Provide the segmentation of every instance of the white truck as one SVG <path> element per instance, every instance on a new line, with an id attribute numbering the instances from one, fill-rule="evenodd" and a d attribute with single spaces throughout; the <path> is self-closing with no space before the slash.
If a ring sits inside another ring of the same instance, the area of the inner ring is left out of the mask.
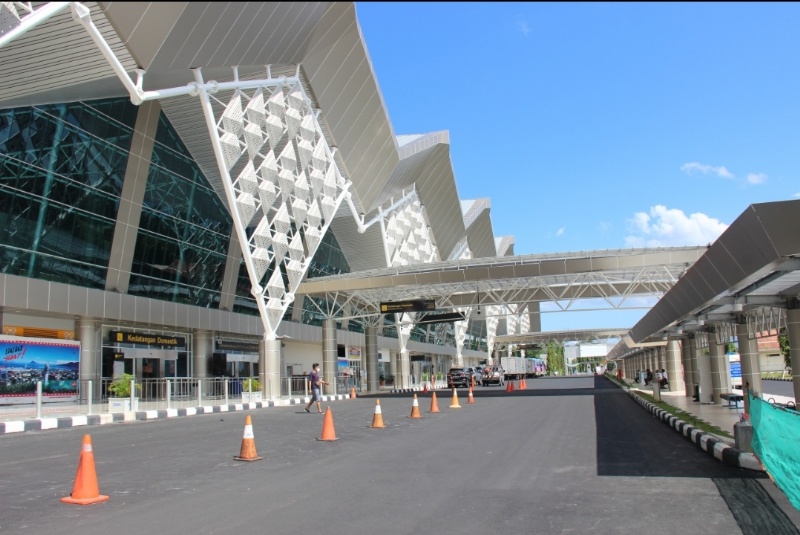
<path id="1" fill-rule="evenodd" d="M 526 374 L 526 359 L 522 357 L 500 357 L 500 363 L 504 370 L 504 376 L 506 380 L 517 380 L 523 378 Z"/>

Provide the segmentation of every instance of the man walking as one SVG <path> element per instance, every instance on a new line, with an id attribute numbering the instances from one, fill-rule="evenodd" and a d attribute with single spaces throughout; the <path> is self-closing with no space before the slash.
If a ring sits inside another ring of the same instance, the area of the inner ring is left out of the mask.
<path id="1" fill-rule="evenodd" d="M 310 408 L 315 402 L 319 413 L 322 413 L 321 406 L 321 385 L 326 385 L 330 383 L 321 379 L 319 375 L 319 363 L 313 363 L 312 370 L 309 375 L 308 379 L 312 395 L 311 399 L 305 408 L 305 412 L 310 413 Z"/>

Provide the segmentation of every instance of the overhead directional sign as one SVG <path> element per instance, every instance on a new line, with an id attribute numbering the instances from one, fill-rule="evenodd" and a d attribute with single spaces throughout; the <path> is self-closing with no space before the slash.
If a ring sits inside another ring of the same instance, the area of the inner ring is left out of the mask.
<path id="1" fill-rule="evenodd" d="M 420 318 L 415 322 L 418 324 L 447 323 L 451 323 L 457 321 L 461 321 L 465 319 L 465 315 L 460 312 L 452 312 L 454 313 L 431 314 L 427 314 Z"/>
<path id="2" fill-rule="evenodd" d="M 380 302 L 380 309 L 381 313 L 396 313 L 436 311 L 435 300 L 431 299 L 412 300 L 389 302 Z"/>

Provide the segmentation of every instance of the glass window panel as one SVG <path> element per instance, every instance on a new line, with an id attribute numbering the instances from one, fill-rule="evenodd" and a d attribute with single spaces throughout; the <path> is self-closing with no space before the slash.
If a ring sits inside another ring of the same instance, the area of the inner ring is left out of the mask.
<path id="1" fill-rule="evenodd" d="M 210 185 L 163 113 L 160 117 L 148 176 L 134 257 L 129 293 L 138 295 L 211 308 L 218 308 L 232 222 L 225 206 Z"/>
<path id="2" fill-rule="evenodd" d="M 0 111 L 0 272 L 97 288 L 104 287 L 119 200 L 137 109 L 125 98 L 19 108 Z"/>

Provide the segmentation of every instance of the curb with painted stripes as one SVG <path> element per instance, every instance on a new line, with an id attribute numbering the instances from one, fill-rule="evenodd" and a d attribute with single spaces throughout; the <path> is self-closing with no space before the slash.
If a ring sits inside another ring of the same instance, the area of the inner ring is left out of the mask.
<path id="1" fill-rule="evenodd" d="M 765 471 L 761 464 L 753 453 L 744 452 L 715 437 L 711 434 L 700 430 L 639 396 L 633 390 L 628 390 L 628 395 L 633 398 L 636 402 L 652 414 L 697 445 L 701 449 L 711 456 L 727 465 L 735 467 L 758 471 Z"/>
<path id="2" fill-rule="evenodd" d="M 93 415 L 86 415 L 46 418 L 39 418 L 16 421 L 0 422 L 0 435 L 30 431 L 37 431 L 93 425 L 100 425 L 133 421 L 154 420 L 203 414 L 224 413 L 265 408 L 305 404 L 309 398 L 291 398 L 280 402 L 268 401 L 222 405 L 192 407 L 176 409 L 163 409 L 122 413 L 105 413 Z M 322 401 L 331 401 L 349 399 L 349 395 L 322 396 Z"/>

